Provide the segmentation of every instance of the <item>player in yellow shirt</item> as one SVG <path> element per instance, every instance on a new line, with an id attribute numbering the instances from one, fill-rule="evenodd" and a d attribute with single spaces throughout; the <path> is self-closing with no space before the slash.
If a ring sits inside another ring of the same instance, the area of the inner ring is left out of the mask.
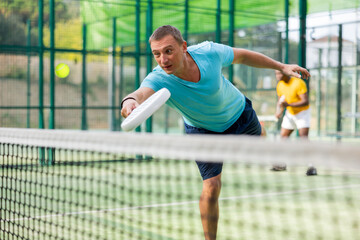
<path id="1" fill-rule="evenodd" d="M 280 134 L 282 138 L 288 138 L 295 129 L 298 129 L 299 135 L 302 138 L 308 138 L 308 136 L 310 125 L 310 120 L 311 116 L 310 109 L 308 92 L 306 84 L 302 79 L 294 77 L 290 77 L 285 75 L 279 71 L 275 71 L 276 78 L 278 82 L 277 85 L 278 104 L 280 109 L 286 108 L 286 112 L 284 116 L 282 121 Z M 317 171 L 313 166 L 308 168 L 307 175 L 317 175 Z M 285 170 L 287 166 L 274 166 L 273 170 Z M 276 112 L 276 117 L 279 118 L 282 116 L 283 111 L 282 110 Z"/>

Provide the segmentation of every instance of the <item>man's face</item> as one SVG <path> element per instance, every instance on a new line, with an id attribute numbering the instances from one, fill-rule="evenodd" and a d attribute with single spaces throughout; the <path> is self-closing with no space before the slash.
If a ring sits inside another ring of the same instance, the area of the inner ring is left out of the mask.
<path id="1" fill-rule="evenodd" d="M 155 40 L 151 41 L 151 46 L 152 52 L 157 62 L 162 69 L 168 74 L 176 74 L 179 70 L 180 72 L 182 67 L 183 61 L 184 53 L 186 53 L 187 47 L 186 42 L 180 45 L 171 35 L 168 35 L 159 40 Z"/>

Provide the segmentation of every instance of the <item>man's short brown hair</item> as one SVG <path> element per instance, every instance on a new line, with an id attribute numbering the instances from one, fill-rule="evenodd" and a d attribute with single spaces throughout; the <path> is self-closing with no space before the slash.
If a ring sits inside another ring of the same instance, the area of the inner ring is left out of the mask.
<path id="1" fill-rule="evenodd" d="M 169 35 L 173 36 L 176 41 L 181 45 L 184 41 L 184 40 L 181 33 L 177 28 L 170 25 L 165 25 L 156 29 L 150 37 L 149 39 L 149 43 L 150 43 L 154 40 L 156 41 L 160 40 L 164 37 L 168 35 Z"/>

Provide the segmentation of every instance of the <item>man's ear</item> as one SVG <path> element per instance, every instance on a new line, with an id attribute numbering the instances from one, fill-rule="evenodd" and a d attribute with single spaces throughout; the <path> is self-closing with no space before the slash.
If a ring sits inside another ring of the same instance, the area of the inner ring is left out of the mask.
<path id="1" fill-rule="evenodd" d="M 185 54 L 187 51 L 187 43 L 185 40 L 182 45 L 183 51 Z"/>

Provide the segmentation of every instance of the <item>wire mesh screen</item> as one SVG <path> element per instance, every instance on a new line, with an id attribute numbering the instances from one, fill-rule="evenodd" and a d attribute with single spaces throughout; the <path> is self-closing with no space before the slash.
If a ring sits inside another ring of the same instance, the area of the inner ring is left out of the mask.
<path id="1" fill-rule="evenodd" d="M 0 232 L 1 239 L 199 239 L 203 239 L 204 232 L 201 223 L 203 216 L 197 208 L 203 183 L 194 161 L 224 162 L 219 208 L 218 239 L 359 239 L 360 200 L 358 192 L 360 187 L 359 149 L 356 145 L 329 143 L 292 141 L 270 142 L 260 138 L 205 136 L 176 136 L 153 134 L 126 134 L 120 133 L 10 129 L 2 128 L 0 132 L 0 185 L 1 189 Z M 270 171 L 271 165 L 279 161 L 287 164 L 287 172 Z M 308 163 L 318 168 L 318 175 L 309 177 L 305 175 Z"/>
<path id="2" fill-rule="evenodd" d="M 80 1 L 65 0 L 45 1 L 7 0 L 0 3 L 0 125 L 10 127 L 35 127 L 79 129 L 105 129 L 118 130 L 122 120 L 119 111 L 120 99 L 134 90 L 139 83 L 155 64 L 149 67 L 145 58 L 150 54 L 146 52 L 147 35 L 160 25 L 171 24 L 179 28 L 187 38 L 188 44 L 192 45 L 207 40 L 229 44 L 230 36 L 234 36 L 234 46 L 260 52 L 277 60 L 284 61 L 285 49 L 285 1 L 270 0 L 241 0 L 227 1 L 207 0 L 170 2 L 166 0 Z M 310 102 L 312 109 L 312 123 L 310 131 L 316 130 L 318 134 L 325 138 L 333 135 L 347 135 L 354 138 L 359 136 L 359 100 L 358 96 L 359 76 L 359 39 L 358 1 L 319 1 L 312 0 L 307 3 L 308 10 L 306 35 L 307 45 L 307 66 L 314 77 L 310 81 Z M 234 64 L 233 83 L 251 99 L 259 116 L 273 114 L 276 96 L 275 91 L 276 81 L 272 70 L 257 69 Z M 299 58 L 299 0 L 289 2 L 290 23 L 288 56 L 290 63 L 297 63 Z M 177 113 L 171 110 L 160 110 L 159 116 L 154 116 L 153 129 L 159 132 L 183 132 Z M 65 79 L 54 76 L 53 67 L 60 63 L 68 64 L 71 73 Z M 339 77 L 338 55 L 342 56 L 342 97 L 336 100 Z M 342 53 L 338 52 L 339 22 L 342 26 Z M 336 109 L 336 104 L 341 101 L 342 116 Z M 228 34 L 232 16 L 234 20 L 234 29 Z M 223 68 L 223 74 L 229 78 L 229 69 Z M 337 127 L 338 118 L 341 120 L 341 132 Z M 317 78 L 320 82 L 321 88 L 317 89 Z M 353 21 L 347 20 L 347 16 L 352 16 Z M 140 47 L 139 52 L 135 48 L 138 43 Z M 136 64 L 137 58 L 141 59 L 140 64 Z M 136 78 L 138 71 L 140 78 Z"/>

